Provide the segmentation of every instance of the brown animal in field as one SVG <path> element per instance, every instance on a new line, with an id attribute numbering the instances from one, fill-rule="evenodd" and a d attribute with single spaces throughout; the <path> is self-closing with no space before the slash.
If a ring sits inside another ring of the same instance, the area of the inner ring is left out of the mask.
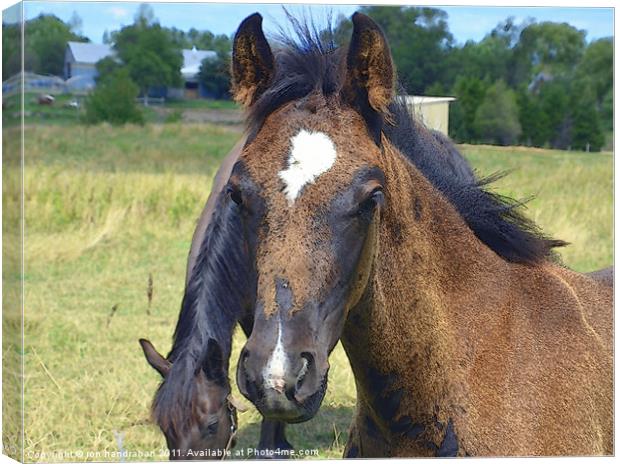
<path id="1" fill-rule="evenodd" d="M 39 95 L 38 99 L 37 101 L 39 105 L 53 105 L 53 104 L 55 100 L 54 96 L 47 94 L 43 95 Z"/>
<path id="2" fill-rule="evenodd" d="M 256 14 L 243 21 L 234 39 L 233 66 L 233 97 L 247 108 L 249 137 L 227 183 L 228 209 L 234 211 L 244 238 L 243 248 L 251 256 L 249 282 L 255 291 L 253 328 L 238 363 L 237 381 L 241 391 L 267 419 L 290 422 L 306 421 L 316 414 L 326 391 L 330 352 L 341 339 L 353 370 L 357 388 L 357 406 L 346 452 L 347 457 L 601 455 L 613 454 L 612 288 L 609 279 L 575 273 L 554 261 L 552 249 L 565 243 L 542 236 L 534 224 L 522 216 L 515 203 L 486 191 L 482 186 L 445 173 L 440 161 L 447 148 L 426 129 L 410 120 L 403 103 L 394 99 L 394 68 L 387 41 L 376 23 L 362 14 L 353 15 L 353 34 L 348 49 L 332 49 L 301 27 L 302 47 L 289 42 L 273 53 L 261 30 L 261 17 Z"/>

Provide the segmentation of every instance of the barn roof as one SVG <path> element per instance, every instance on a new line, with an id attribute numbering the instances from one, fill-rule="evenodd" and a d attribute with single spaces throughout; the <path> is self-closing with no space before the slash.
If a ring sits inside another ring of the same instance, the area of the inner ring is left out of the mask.
<path id="1" fill-rule="evenodd" d="M 457 99 L 454 97 L 443 97 L 425 96 L 409 95 L 405 97 L 408 104 L 419 105 L 426 105 L 438 103 L 451 102 Z"/>
<path id="2" fill-rule="evenodd" d="M 101 44 L 77 42 L 68 41 L 67 45 L 70 50 L 75 61 L 79 63 L 95 64 L 98 61 L 108 56 L 112 56 L 116 53 L 111 46 L 106 44 Z"/>
<path id="3" fill-rule="evenodd" d="M 199 72 L 203 60 L 208 58 L 211 59 L 216 57 L 216 51 L 199 50 L 194 47 L 193 49 L 183 49 L 183 65 L 181 72 L 184 78 L 194 78 Z"/>
<path id="4" fill-rule="evenodd" d="M 112 46 L 106 44 L 102 44 L 75 42 L 70 41 L 67 45 L 70 50 L 75 61 L 79 63 L 95 64 L 98 61 L 108 56 L 114 56 L 116 53 Z M 193 49 L 182 49 L 183 59 L 183 65 L 181 71 L 184 78 L 194 78 L 199 72 L 201 64 L 204 59 L 216 57 L 216 52 L 209 50 L 199 50 L 194 47 Z"/>

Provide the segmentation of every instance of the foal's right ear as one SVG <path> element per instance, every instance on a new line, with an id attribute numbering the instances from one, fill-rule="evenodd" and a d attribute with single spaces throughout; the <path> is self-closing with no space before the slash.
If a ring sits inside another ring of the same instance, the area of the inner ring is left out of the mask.
<path id="1" fill-rule="evenodd" d="M 266 88 L 273 74 L 274 68 L 274 60 L 273 55 L 262 29 L 262 16 L 256 13 L 244 19 L 235 35 L 233 45 L 232 68 L 232 92 L 234 100 L 246 107 L 253 104 Z"/>
<path id="2" fill-rule="evenodd" d="M 172 366 L 172 363 L 166 359 L 159 353 L 155 349 L 151 342 L 145 339 L 140 339 L 139 342 L 143 350 L 145 356 L 148 362 L 153 368 L 159 372 L 161 376 L 165 378 L 169 372 Z"/>
<path id="3" fill-rule="evenodd" d="M 394 96 L 395 78 L 395 72 L 388 42 L 379 26 L 370 17 L 357 12 L 352 16 L 353 30 L 346 61 L 347 70 L 342 92 L 344 99 L 351 103 L 363 107 L 367 105 L 379 114 L 384 115 L 388 113 L 388 106 Z"/>

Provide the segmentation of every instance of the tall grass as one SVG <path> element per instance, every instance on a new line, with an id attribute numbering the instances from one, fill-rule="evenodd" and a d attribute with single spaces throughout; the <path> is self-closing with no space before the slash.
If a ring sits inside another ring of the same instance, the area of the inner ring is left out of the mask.
<path id="1" fill-rule="evenodd" d="M 25 207 L 26 211 L 25 276 L 25 456 L 27 460 L 106 460 L 106 455 L 53 454 L 82 451 L 117 452 L 119 436 L 128 452 L 163 450 L 166 441 L 149 417 L 150 403 L 160 378 L 144 361 L 137 339 L 147 336 L 162 353 L 168 351 L 182 296 L 186 258 L 196 220 L 207 197 L 216 166 L 240 135 L 235 130 L 201 125 L 168 124 L 164 126 L 126 127 L 30 127 L 26 133 Z M 538 198 L 530 203 L 528 212 L 551 234 L 574 243 L 561 253 L 567 264 L 583 272 L 612 263 L 612 159 L 610 154 L 584 154 L 477 147 L 464 147 L 467 156 L 483 175 L 499 169 L 516 168 L 514 173 L 497 184 L 498 191 L 521 197 L 537 194 Z M 332 356 L 328 392 L 319 414 L 311 421 L 290 427 L 289 437 L 297 448 L 317 448 L 321 457 L 341 457 L 355 403 L 355 385 L 345 356 L 339 345 Z M 18 174 L 17 159 L 6 159 L 2 198 L 7 215 L 18 206 L 17 186 Z M 257 445 L 260 416 L 253 409 L 240 415 L 239 448 Z M 146 288 L 149 275 L 153 276 L 154 295 L 149 317 Z M 235 334 L 232 374 L 244 336 Z M 146 459 L 163 459 L 158 453 Z"/>

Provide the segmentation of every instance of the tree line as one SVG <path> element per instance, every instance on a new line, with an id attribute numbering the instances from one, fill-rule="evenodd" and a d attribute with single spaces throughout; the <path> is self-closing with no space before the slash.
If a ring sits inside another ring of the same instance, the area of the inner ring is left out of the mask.
<path id="1" fill-rule="evenodd" d="M 457 44 L 449 29 L 446 12 L 438 8 L 369 6 L 360 8 L 381 26 L 388 38 L 403 90 L 408 94 L 457 97 L 450 110 L 450 134 L 457 142 L 531 145 L 544 147 L 598 150 L 605 144 L 605 134 L 613 131 L 613 41 L 612 37 L 586 42 L 586 32 L 565 23 L 525 21 L 517 24 L 512 17 L 502 21 L 481 40 Z M 103 60 L 97 64 L 101 82 L 111 77 L 127 80 L 144 95 L 151 87 L 181 85 L 182 48 L 194 48 L 217 51 L 217 58 L 203 61 L 199 76 L 201 83 L 216 98 L 228 98 L 231 37 L 193 29 L 186 31 L 161 26 L 148 5 L 141 5 L 132 24 L 114 32 L 104 34 L 104 41 L 114 45 L 118 57 Z M 86 41 L 76 30 L 75 24 L 66 24 L 52 15 L 42 15 L 26 23 L 26 69 L 45 74 L 61 74 L 65 46 L 68 40 Z M 19 28 L 3 26 L 3 80 L 19 68 L 19 57 L 10 47 Z M 331 36 L 340 45 L 345 45 L 350 36 L 352 25 L 348 18 L 342 16 L 336 19 Z"/>
<path id="2" fill-rule="evenodd" d="M 456 44 L 447 24 L 447 13 L 440 9 L 421 7 L 391 7 L 371 6 L 360 9 L 378 23 L 386 33 L 403 88 L 410 94 L 434 96 L 453 96 L 457 98 L 450 108 L 450 134 L 456 141 L 472 143 L 519 144 L 544 147 L 600 150 L 605 141 L 605 134 L 613 130 L 613 39 L 609 37 L 586 43 L 586 32 L 565 23 L 527 21 L 517 24 L 512 17 L 500 23 L 479 42 L 469 41 L 462 45 Z M 334 29 L 335 39 L 342 44 L 350 36 L 351 22 L 342 16 Z"/>

